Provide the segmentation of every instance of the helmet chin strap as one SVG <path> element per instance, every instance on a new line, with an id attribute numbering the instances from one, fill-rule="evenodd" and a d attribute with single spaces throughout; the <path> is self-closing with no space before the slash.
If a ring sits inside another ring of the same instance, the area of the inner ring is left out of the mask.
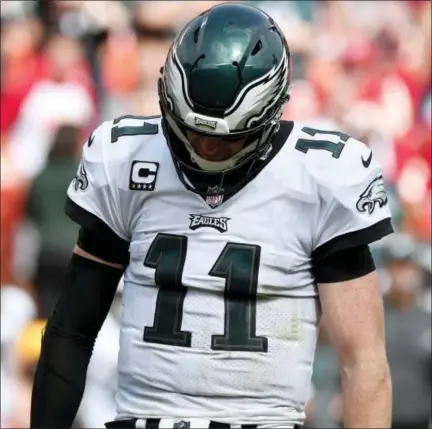
<path id="1" fill-rule="evenodd" d="M 181 130 L 176 123 L 169 115 L 166 115 L 166 119 L 172 129 L 180 140 L 184 143 L 186 148 L 190 154 L 192 161 L 196 163 L 203 171 L 216 172 L 221 172 L 232 168 L 244 157 L 249 153 L 256 149 L 258 144 L 258 140 L 250 144 L 228 159 L 221 161 L 210 161 L 205 159 L 198 155 L 183 132 Z"/>

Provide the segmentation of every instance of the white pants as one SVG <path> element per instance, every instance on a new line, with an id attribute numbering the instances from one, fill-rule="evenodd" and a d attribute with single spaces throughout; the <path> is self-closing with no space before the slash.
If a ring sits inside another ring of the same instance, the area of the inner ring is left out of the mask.
<path id="1" fill-rule="evenodd" d="M 181 419 L 165 418 L 163 419 L 135 419 L 131 420 L 110 422 L 105 425 L 110 429 L 121 429 L 125 428 L 138 429 L 291 429 L 300 428 L 300 425 L 285 424 L 277 424 L 273 423 L 267 424 L 238 424 L 220 423 L 209 420 L 199 418 Z"/>

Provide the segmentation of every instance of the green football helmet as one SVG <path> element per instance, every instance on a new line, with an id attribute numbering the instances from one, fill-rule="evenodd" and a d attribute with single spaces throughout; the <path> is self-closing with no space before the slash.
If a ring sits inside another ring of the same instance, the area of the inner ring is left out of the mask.
<path id="1" fill-rule="evenodd" d="M 179 177 L 188 189 L 202 195 L 216 195 L 233 192 L 244 184 L 254 163 L 270 150 L 272 137 L 278 130 L 284 104 L 288 101 L 291 82 L 290 52 L 282 32 L 272 18 L 257 8 L 238 3 L 224 3 L 211 8 L 189 22 L 172 43 L 158 85 L 163 128 Z M 221 142 L 246 139 L 242 150 L 230 158 L 222 161 L 209 161 L 199 156 L 185 135 L 188 129 L 202 135 L 221 137 Z M 184 177 L 188 172 L 205 178 L 204 182 L 213 186 L 201 188 L 191 186 Z M 226 177 L 243 167 L 246 173 L 240 175 L 242 179 L 228 187 Z"/>

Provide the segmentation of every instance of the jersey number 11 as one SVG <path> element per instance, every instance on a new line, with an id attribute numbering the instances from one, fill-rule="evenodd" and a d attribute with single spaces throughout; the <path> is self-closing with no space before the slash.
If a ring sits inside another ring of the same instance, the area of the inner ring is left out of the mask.
<path id="1" fill-rule="evenodd" d="M 267 338 L 256 336 L 256 302 L 259 264 L 260 260 L 260 246 L 235 243 L 228 242 L 208 274 L 211 276 L 225 278 L 225 318 L 223 335 L 211 335 L 211 349 L 225 351 L 240 351 L 267 352 Z M 159 289 L 157 299 L 153 326 L 144 328 L 144 342 L 186 347 L 191 347 L 191 332 L 181 330 L 183 311 L 183 304 L 188 289 L 182 284 L 182 275 L 187 253 L 187 236 L 159 233 L 150 247 L 144 262 L 145 266 L 155 269 L 155 282 Z"/>

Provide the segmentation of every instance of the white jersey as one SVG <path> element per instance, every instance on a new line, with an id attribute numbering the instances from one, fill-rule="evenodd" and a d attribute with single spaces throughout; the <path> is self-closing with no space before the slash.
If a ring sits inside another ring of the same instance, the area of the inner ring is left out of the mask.
<path id="1" fill-rule="evenodd" d="M 114 396 L 117 384 L 116 373 L 116 369 L 118 353 L 119 335 L 119 324 L 111 311 L 107 317 L 100 331 L 94 346 L 92 357 L 87 370 L 87 380 L 83 398 L 78 413 L 78 417 L 83 428 L 101 428 L 107 421 L 112 420 L 115 414 Z"/>
<path id="2" fill-rule="evenodd" d="M 285 144 L 258 175 L 228 200 L 206 199 L 186 189 L 178 177 L 158 118 L 124 118 L 100 125 L 84 148 L 82 163 L 68 190 L 68 196 L 76 210 L 93 214 L 130 245 L 130 262 L 125 272 L 124 296 L 118 368 L 117 419 L 136 418 L 203 418 L 226 423 L 302 424 L 311 377 L 320 311 L 316 282 L 311 272 L 313 252 L 329 253 L 334 243 L 340 246 L 352 239 L 368 243 L 391 232 L 390 216 L 380 168 L 365 145 L 358 141 L 336 133 L 317 131 L 296 123 Z M 86 217 L 70 215 L 75 219 Z"/>

